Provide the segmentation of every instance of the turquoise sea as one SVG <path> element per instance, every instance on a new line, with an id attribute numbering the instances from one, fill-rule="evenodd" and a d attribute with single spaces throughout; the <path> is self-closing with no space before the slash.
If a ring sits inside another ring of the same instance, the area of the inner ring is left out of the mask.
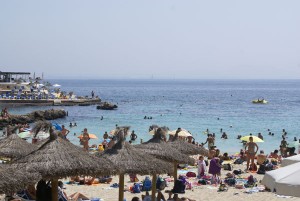
<path id="1" fill-rule="evenodd" d="M 259 147 L 268 153 L 279 146 L 283 128 L 288 132 L 288 143 L 295 137 L 300 138 L 300 80 L 157 80 L 49 80 L 52 84 L 59 83 L 63 91 L 73 91 L 78 95 L 90 95 L 92 90 L 104 100 L 117 103 L 119 107 L 116 111 L 97 110 L 95 105 L 91 106 L 72 106 L 64 107 L 58 106 L 54 108 L 62 108 L 68 111 L 69 116 L 64 119 L 54 120 L 60 124 L 65 124 L 70 131 L 69 139 L 78 145 L 78 139 L 74 134 L 79 135 L 84 128 L 88 128 L 89 132 L 97 135 L 99 139 L 90 141 L 93 143 L 99 143 L 104 132 L 114 129 L 116 124 L 121 125 L 129 125 L 138 135 L 137 144 L 141 138 L 145 141 L 151 138 L 147 131 L 150 125 L 155 124 L 169 127 L 172 131 L 180 127 L 189 130 L 198 142 L 205 142 L 207 136 L 202 133 L 208 128 L 212 132 L 216 133 L 216 145 L 223 151 L 234 153 L 239 151 L 242 147 L 240 141 L 236 139 L 237 135 L 247 135 L 252 132 L 255 136 L 259 131 L 263 134 L 265 142 L 259 143 Z M 8 110 L 12 113 L 22 114 L 35 110 L 53 108 L 51 107 L 15 107 Z M 252 104 L 252 99 L 263 98 L 270 102 L 264 105 Z M 230 139 L 224 140 L 220 139 L 222 127 Z M 78 127 L 68 128 L 69 122 L 76 122 Z M 275 134 L 269 137 L 267 129 Z M 153 118 L 144 120 L 145 115 Z"/>

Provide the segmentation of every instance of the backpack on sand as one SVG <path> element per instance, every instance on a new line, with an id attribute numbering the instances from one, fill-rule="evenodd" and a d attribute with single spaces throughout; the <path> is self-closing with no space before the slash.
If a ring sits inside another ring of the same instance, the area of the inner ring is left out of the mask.
<path id="1" fill-rule="evenodd" d="M 166 182 L 165 179 L 161 178 L 163 177 L 158 177 L 157 180 L 156 184 L 156 188 L 159 190 L 164 190 L 166 186 Z"/>
<path id="2" fill-rule="evenodd" d="M 134 185 L 132 189 L 132 192 L 135 193 L 140 193 L 141 192 L 140 188 L 140 184 L 136 183 L 134 183 Z"/>
<path id="3" fill-rule="evenodd" d="M 146 175 L 144 182 L 143 180 L 143 184 L 142 191 L 150 191 L 152 186 L 152 183 L 149 177 L 147 176 Z"/>

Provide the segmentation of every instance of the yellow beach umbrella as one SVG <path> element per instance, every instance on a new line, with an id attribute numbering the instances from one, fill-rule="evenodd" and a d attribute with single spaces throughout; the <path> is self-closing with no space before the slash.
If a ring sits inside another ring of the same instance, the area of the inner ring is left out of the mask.
<path id="1" fill-rule="evenodd" d="M 264 141 L 256 136 L 255 136 L 247 135 L 249 136 L 244 136 L 240 138 L 240 140 L 249 142 L 250 141 L 249 138 L 252 137 L 253 138 L 253 142 L 264 142 Z"/>

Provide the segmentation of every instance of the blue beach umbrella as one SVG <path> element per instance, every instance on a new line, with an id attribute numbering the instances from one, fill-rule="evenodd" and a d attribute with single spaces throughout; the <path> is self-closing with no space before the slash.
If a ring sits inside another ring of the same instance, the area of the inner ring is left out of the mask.
<path id="1" fill-rule="evenodd" d="M 61 131 L 62 129 L 62 127 L 56 123 L 53 123 L 53 125 L 57 131 L 58 130 Z"/>

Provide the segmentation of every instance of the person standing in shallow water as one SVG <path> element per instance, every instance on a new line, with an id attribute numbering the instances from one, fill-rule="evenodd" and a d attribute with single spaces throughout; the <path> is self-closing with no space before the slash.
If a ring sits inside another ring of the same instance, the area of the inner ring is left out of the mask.
<path id="1" fill-rule="evenodd" d="M 246 152 L 245 150 L 247 157 L 247 165 L 246 169 L 248 172 L 249 166 L 250 160 L 251 162 L 251 166 L 253 171 L 254 169 L 254 162 L 255 156 L 259 148 L 257 144 L 254 142 L 253 141 L 253 137 L 249 137 L 249 141 L 246 145 L 245 148 Z"/>
<path id="2" fill-rule="evenodd" d="M 215 138 L 211 135 L 213 134 L 208 134 L 207 137 L 208 135 L 206 142 L 201 145 L 206 145 L 204 144 L 208 143 L 208 147 L 209 151 L 213 146 L 214 148 Z"/>
<path id="3" fill-rule="evenodd" d="M 61 133 L 63 138 L 66 139 L 67 139 L 67 135 L 68 135 L 70 131 L 68 129 L 67 130 L 63 124 L 62 127 Z"/>
<path id="4" fill-rule="evenodd" d="M 133 130 L 130 136 L 131 141 L 135 141 L 137 139 L 137 135 L 135 134 L 134 130 Z"/>

